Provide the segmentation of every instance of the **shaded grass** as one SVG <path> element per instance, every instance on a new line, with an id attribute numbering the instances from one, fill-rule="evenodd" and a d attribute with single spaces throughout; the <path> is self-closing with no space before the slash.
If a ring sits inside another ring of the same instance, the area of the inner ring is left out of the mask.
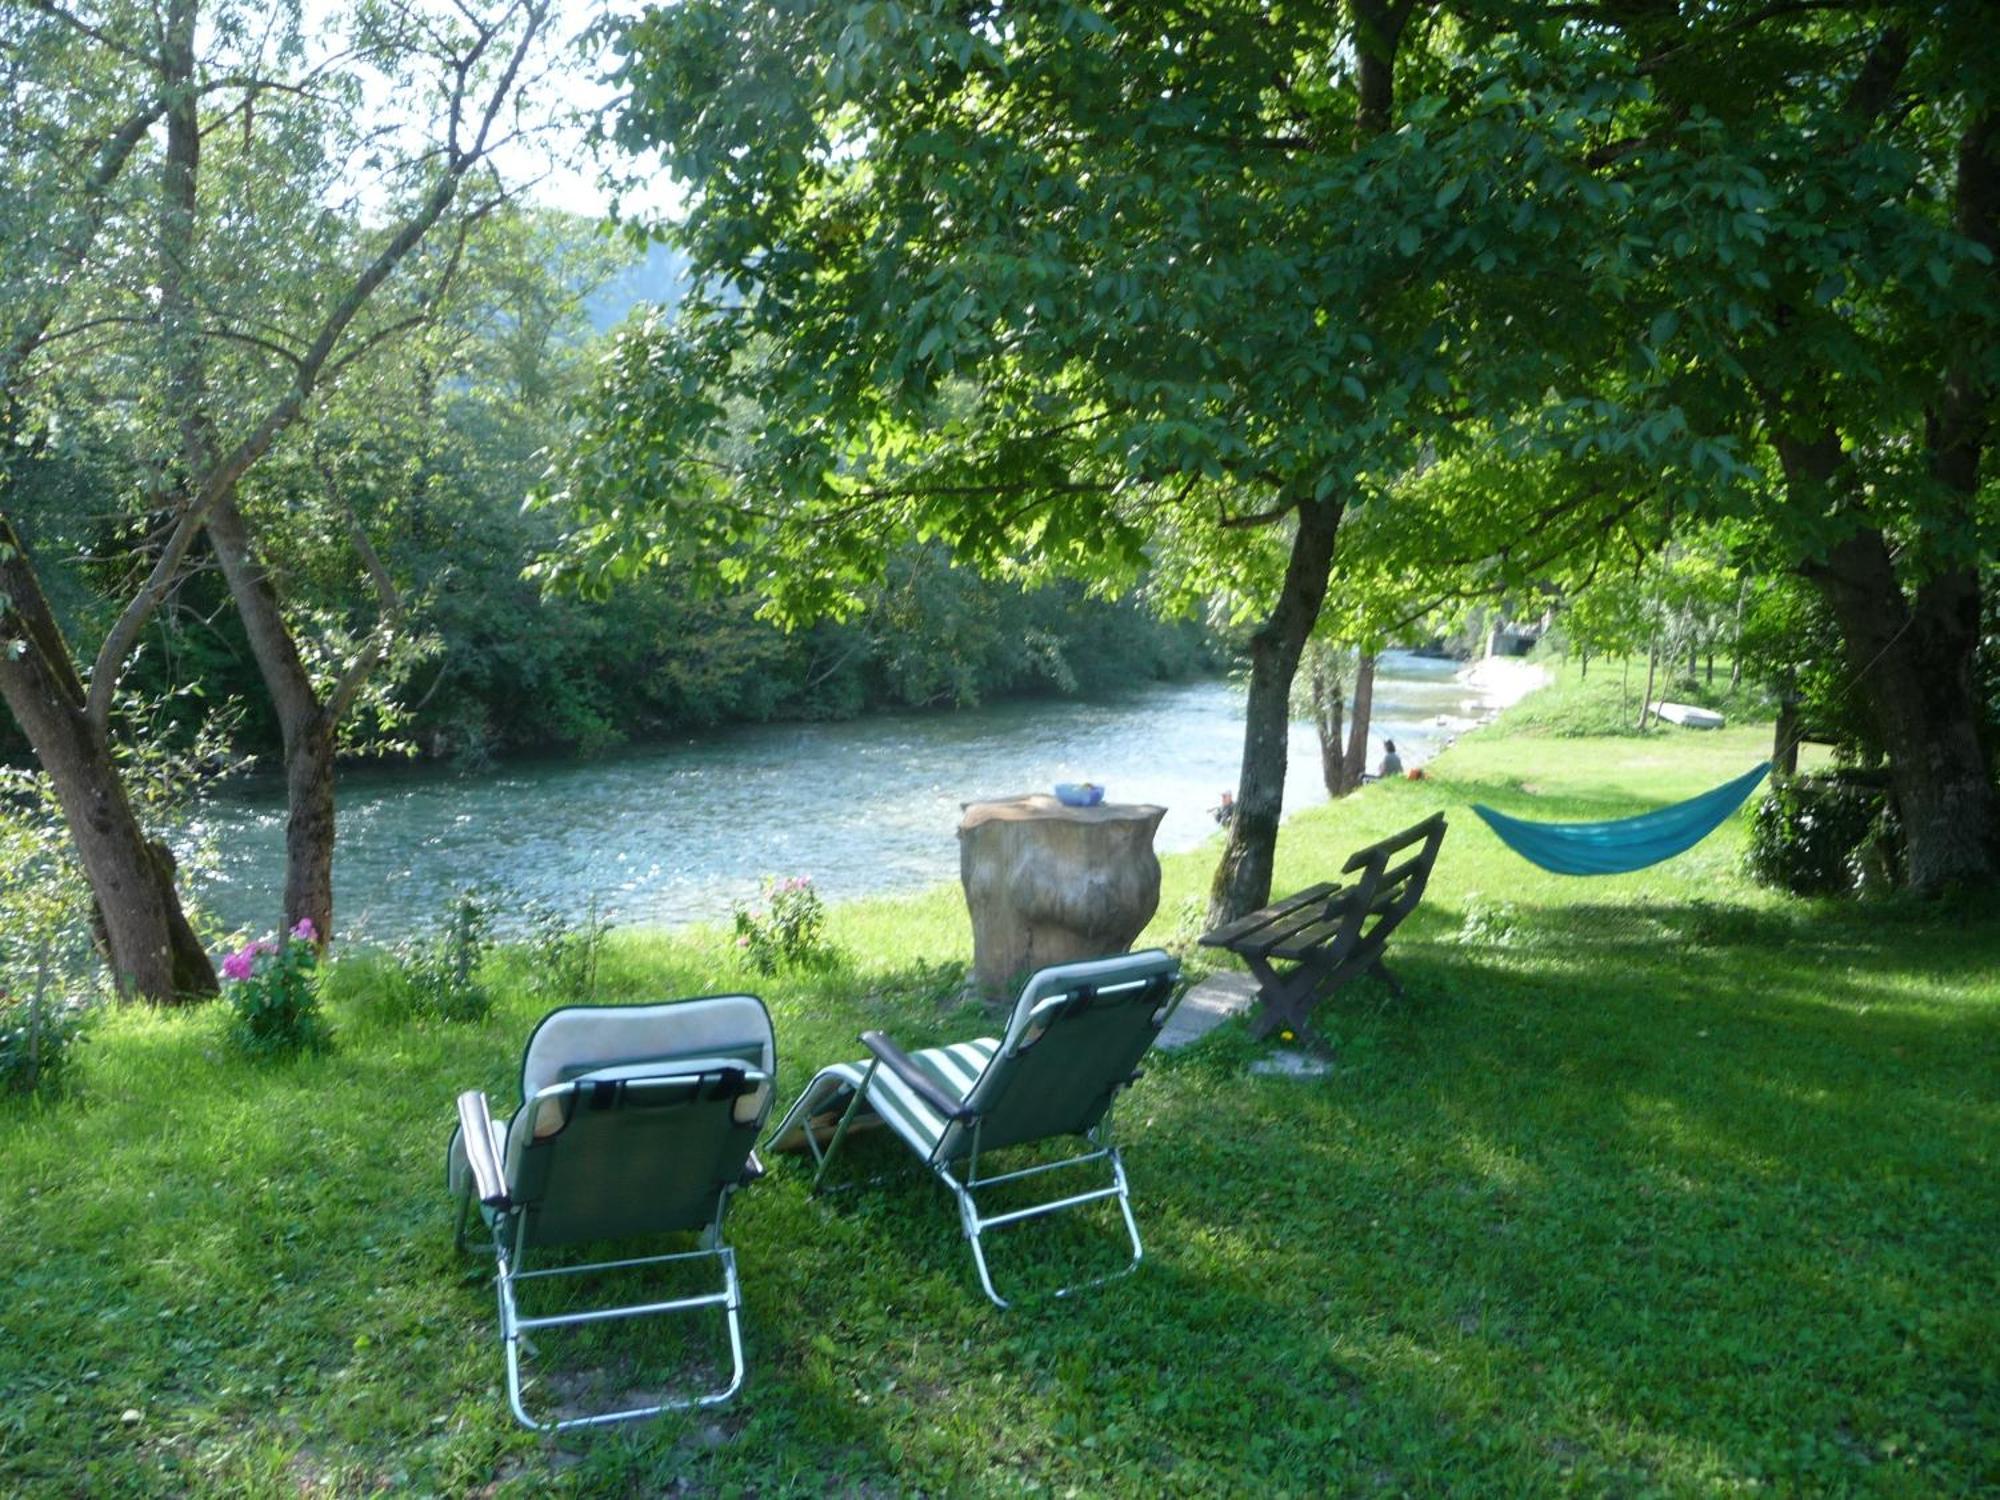
<path id="1" fill-rule="evenodd" d="M 1137 1276 L 1072 1301 L 997 1313 L 980 1298 L 946 1195 L 914 1174 L 817 1202 L 792 1162 L 745 1195 L 731 1221 L 746 1290 L 751 1381 L 732 1408 L 551 1444 L 506 1418 L 485 1268 L 453 1254 L 440 1163 L 454 1092 L 478 1084 L 511 1101 L 521 1043 L 542 1008 L 516 958 L 495 965 L 496 1014 L 473 1028 L 396 1020 L 370 959 L 332 971 L 337 1052 L 280 1066 L 249 1066 L 225 1052 L 222 1013 L 115 1015 L 85 1047 L 79 1101 L 1 1115 L 0 1490 L 57 1493 L 430 1493 L 1311 1494 L 1334 1492 L 1967 1492 L 2000 1485 L 1993 1160 L 2000 1137 L 2000 918 L 1991 909 L 1797 902 L 1749 886 L 1739 873 L 1743 819 L 1655 870 L 1586 881 L 1547 875 L 1510 855 L 1464 807 L 1479 799 L 1527 816 L 1606 817 L 1666 804 L 1732 777 L 1768 751 L 1768 729 L 1560 740 L 1504 722 L 1434 762 L 1430 781 L 1374 786 L 1286 825 L 1277 888 L 1322 879 L 1348 850 L 1443 807 L 1453 822 L 1428 899 L 1395 943 L 1408 1003 L 1358 984 L 1326 1021 L 1340 1048 L 1333 1076 L 1304 1082 L 1247 1075 L 1259 1048 L 1233 1023 L 1187 1053 L 1152 1058 L 1120 1122 L 1150 1255 Z M 851 959 L 838 973 L 768 983 L 787 1092 L 877 1024 L 914 1046 L 986 1029 L 952 1000 L 970 932 L 955 891 L 836 907 L 829 930 Z M 600 978 L 606 996 L 632 1000 L 751 987 L 717 931 L 619 934 Z M 1109 1239 L 1106 1225 L 1000 1234 L 995 1265 L 1014 1281 L 1057 1280 Z M 582 1351 L 623 1380 L 680 1368 L 705 1346 L 640 1340 Z M 1159 936 L 1198 906 L 1214 851 L 1166 860 Z"/>

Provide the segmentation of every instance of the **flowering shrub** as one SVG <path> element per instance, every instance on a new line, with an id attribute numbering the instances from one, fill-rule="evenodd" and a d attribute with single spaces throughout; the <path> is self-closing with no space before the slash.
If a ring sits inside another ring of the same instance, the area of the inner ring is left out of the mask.
<path id="1" fill-rule="evenodd" d="M 832 966 L 838 954 L 824 937 L 825 908 L 808 876 L 766 877 L 762 881 L 762 906 L 752 909 L 739 904 L 734 911 L 734 943 L 744 959 L 760 974 L 774 974 L 783 968 L 822 969 Z"/>
<path id="2" fill-rule="evenodd" d="M 316 976 L 318 957 L 316 928 L 309 918 L 300 920 L 282 942 L 267 938 L 247 944 L 224 958 L 221 969 L 235 1018 L 231 1036 L 242 1050 L 255 1054 L 287 1054 L 324 1048 L 330 1040 L 319 1006 Z"/>

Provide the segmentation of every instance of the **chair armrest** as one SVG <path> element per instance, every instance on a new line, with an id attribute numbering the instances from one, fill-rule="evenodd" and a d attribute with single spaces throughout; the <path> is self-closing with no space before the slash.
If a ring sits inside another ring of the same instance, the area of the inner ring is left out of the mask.
<path id="1" fill-rule="evenodd" d="M 946 1095 L 887 1035 L 877 1029 L 861 1033 L 860 1040 L 880 1062 L 893 1073 L 934 1112 L 948 1120 L 964 1123 L 975 1119 L 975 1112 Z"/>
<path id="2" fill-rule="evenodd" d="M 481 1203 L 491 1207 L 502 1208 L 509 1206 L 510 1196 L 500 1161 L 493 1148 L 491 1119 L 486 1096 L 480 1090 L 467 1090 L 458 1097 L 456 1103 L 462 1141 L 476 1192 Z"/>

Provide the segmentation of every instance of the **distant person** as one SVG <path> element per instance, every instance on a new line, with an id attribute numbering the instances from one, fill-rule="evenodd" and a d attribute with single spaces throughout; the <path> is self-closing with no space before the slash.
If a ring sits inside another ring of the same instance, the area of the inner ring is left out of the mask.
<path id="1" fill-rule="evenodd" d="M 1378 773 L 1380 779 L 1389 779 L 1403 775 L 1403 765 L 1393 740 L 1386 740 L 1384 746 L 1384 753 Z"/>
<path id="2" fill-rule="evenodd" d="M 1233 793 L 1225 789 L 1221 791 L 1219 804 L 1211 810 L 1211 815 L 1218 826 L 1228 827 L 1233 817 L 1234 809 Z"/>

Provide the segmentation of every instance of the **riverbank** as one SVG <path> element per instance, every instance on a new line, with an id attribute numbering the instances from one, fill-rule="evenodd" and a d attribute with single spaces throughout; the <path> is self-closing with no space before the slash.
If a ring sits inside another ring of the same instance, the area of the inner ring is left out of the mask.
<path id="1" fill-rule="evenodd" d="M 220 1013 L 112 1015 L 83 1052 L 80 1098 L 44 1112 L 0 1111 L 0 1283 L 0 1491 L 57 1494 L 643 1493 L 1216 1494 L 1781 1491 L 1962 1494 L 1993 1482 L 2000 1418 L 1989 1347 L 1996 1284 L 2000 919 L 1985 910 L 1795 902 L 1744 882 L 1741 817 L 1677 860 L 1631 876 L 1568 881 L 1519 862 L 1467 810 L 1477 800 L 1529 816 L 1608 817 L 1659 806 L 1722 782 L 1764 756 L 1768 726 L 1597 739 L 1519 732 L 1507 716 L 1433 761 L 1427 781 L 1378 784 L 1289 820 L 1278 849 L 1278 890 L 1329 877 L 1349 849 L 1440 809 L 1452 823 L 1428 897 L 1394 944 L 1407 1003 L 1360 986 L 1336 1004 L 1337 1068 L 1325 1080 L 1258 1079 L 1241 1025 L 1149 1063 L 1120 1120 L 1148 1257 L 1137 1276 L 1070 1301 L 997 1313 L 980 1298 L 945 1195 L 913 1171 L 883 1187 L 820 1203 L 788 1162 L 746 1195 L 730 1221 L 743 1272 L 751 1379 L 727 1410 L 547 1445 L 505 1417 L 490 1288 L 478 1264 L 454 1257 L 438 1168 L 454 1092 L 475 1085 L 511 1098 L 521 1045 L 545 1005 L 513 958 L 494 965 L 495 1015 L 470 1028 L 384 1016 L 361 965 L 334 984 L 335 1054 L 255 1068 L 224 1053 Z M 961 901 L 951 889 L 837 905 L 829 925 L 848 962 L 828 976 L 745 977 L 719 928 L 616 935 L 600 976 L 607 999 L 760 988 L 776 1016 L 785 1093 L 877 1025 L 911 1046 L 977 1034 L 978 1016 L 944 1009 L 970 945 Z M 1170 855 L 1156 940 L 1191 936 L 1213 854 Z M 1017 1275 L 1059 1277 L 1097 1243 L 1020 1231 L 1004 1248 Z"/>
<path id="2" fill-rule="evenodd" d="M 716 730 L 697 739 L 584 759 L 513 764 L 471 776 L 418 768 L 342 771 L 335 870 L 337 927 L 344 937 L 389 942 L 436 924 L 460 889 L 482 886 L 502 917 L 530 902 L 578 920 L 591 911 L 620 925 L 679 926 L 727 917 L 736 902 L 755 899 L 760 876 L 809 874 L 830 900 L 917 891 L 957 877 L 956 827 L 963 802 L 1076 779 L 1098 782 L 1117 800 L 1155 803 L 1169 809 L 1155 842 L 1164 854 L 1197 848 L 1215 832 L 1209 811 L 1238 779 L 1243 735 L 1241 687 L 1213 680 L 1136 690 L 1103 699 L 1007 703 L 966 710 L 876 714 L 849 721 Z M 197 899 L 227 927 L 263 932 L 275 923 L 271 894 L 282 887 L 285 816 L 282 785 L 273 781 L 205 797 L 180 844 Z M 1412 766 L 1509 699 L 1507 692 L 1460 682 L 1457 665 L 1386 653 L 1378 684 L 1371 766 L 1385 737 L 1396 738 Z M 1303 722 L 1293 727 L 1287 812 L 1325 800 L 1313 730 Z"/>

